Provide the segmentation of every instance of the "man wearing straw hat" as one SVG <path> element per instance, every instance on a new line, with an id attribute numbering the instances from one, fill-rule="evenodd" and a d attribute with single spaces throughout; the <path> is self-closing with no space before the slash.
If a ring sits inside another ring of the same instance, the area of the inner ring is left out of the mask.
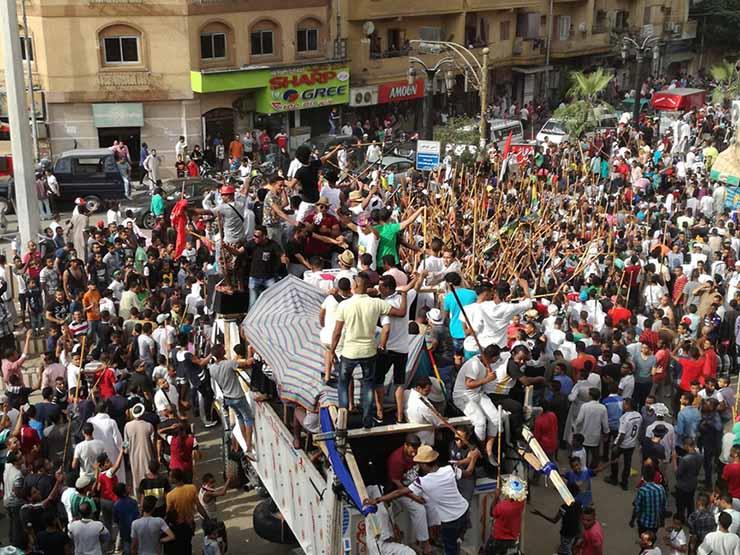
<path id="1" fill-rule="evenodd" d="M 450 465 L 440 467 L 438 461 L 439 453 L 430 446 L 421 445 L 413 461 L 419 464 L 420 476 L 410 485 L 377 498 L 364 500 L 365 505 L 377 505 L 409 494 L 422 498 L 427 508 L 435 511 L 440 520 L 442 541 L 445 555 L 459 555 L 458 539 L 465 522 L 469 504 L 458 490 L 457 481 L 462 478 L 472 477 L 480 452 L 476 449 L 471 451 L 466 469 Z"/>

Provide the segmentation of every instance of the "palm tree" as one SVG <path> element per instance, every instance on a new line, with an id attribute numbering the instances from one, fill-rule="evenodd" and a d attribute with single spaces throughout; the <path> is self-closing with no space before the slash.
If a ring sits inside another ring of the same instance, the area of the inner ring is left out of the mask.
<path id="1" fill-rule="evenodd" d="M 601 68 L 592 73 L 586 74 L 580 71 L 574 71 L 570 73 L 571 87 L 567 94 L 571 100 L 564 106 L 555 110 L 554 117 L 561 120 L 570 137 L 577 140 L 581 138 L 584 133 L 598 127 L 598 115 L 613 111 L 608 104 L 599 98 L 614 76 L 605 72 Z"/>
<path id="2" fill-rule="evenodd" d="M 740 96 L 740 79 L 734 63 L 723 60 L 722 62 L 710 68 L 710 73 L 716 85 L 712 93 L 712 101 L 716 104 L 723 104 Z"/>
<path id="3" fill-rule="evenodd" d="M 578 71 L 574 71 L 570 73 L 571 86 L 567 95 L 577 100 L 585 100 L 591 102 L 596 102 L 601 94 L 605 90 L 612 79 L 613 75 L 606 73 L 603 69 L 599 68 L 595 72 L 588 74 Z"/>

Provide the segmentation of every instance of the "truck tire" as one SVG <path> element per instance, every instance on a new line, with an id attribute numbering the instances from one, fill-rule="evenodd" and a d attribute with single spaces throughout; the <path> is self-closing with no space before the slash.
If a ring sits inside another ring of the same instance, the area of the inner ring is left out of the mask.
<path id="1" fill-rule="evenodd" d="M 152 230 L 156 224 L 156 218 L 151 211 L 147 211 L 147 213 L 142 217 L 141 221 L 143 229 Z"/>
<path id="2" fill-rule="evenodd" d="M 272 499 L 265 499 L 255 506 L 253 517 L 253 527 L 258 536 L 268 541 L 279 544 L 288 545 L 295 545 L 298 543 L 290 528 L 284 520 L 275 514 L 279 514 L 277 507 Z"/>
<path id="3" fill-rule="evenodd" d="M 86 203 L 86 207 L 90 213 L 95 213 L 100 211 L 103 206 L 103 202 L 101 198 L 97 196 L 93 195 L 88 196 L 84 197 Z"/>

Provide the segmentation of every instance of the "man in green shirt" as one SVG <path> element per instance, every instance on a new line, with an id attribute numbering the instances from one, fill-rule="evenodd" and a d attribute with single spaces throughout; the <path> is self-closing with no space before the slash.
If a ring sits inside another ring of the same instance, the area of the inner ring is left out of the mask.
<path id="1" fill-rule="evenodd" d="M 426 207 L 422 206 L 415 211 L 406 219 L 398 223 L 388 223 L 391 213 L 388 209 L 381 210 L 380 217 L 381 224 L 376 227 L 379 238 L 376 257 L 376 262 L 382 260 L 385 255 L 392 255 L 397 263 L 399 262 L 398 247 L 398 235 L 416 220 L 424 211 Z"/>
<path id="2" fill-rule="evenodd" d="M 164 199 L 162 195 L 162 189 L 158 187 L 154 190 L 154 193 L 151 199 L 150 208 L 151 213 L 156 217 L 164 215 L 165 209 L 165 204 Z"/>

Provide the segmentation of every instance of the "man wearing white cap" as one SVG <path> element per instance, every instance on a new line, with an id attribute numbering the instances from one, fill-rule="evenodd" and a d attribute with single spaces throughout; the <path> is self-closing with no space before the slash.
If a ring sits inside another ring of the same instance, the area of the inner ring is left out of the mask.
<path id="1" fill-rule="evenodd" d="M 175 328 L 168 323 L 171 318 L 171 313 L 168 312 L 157 315 L 157 320 L 158 326 L 153 332 L 151 337 L 154 340 L 158 347 L 158 352 L 169 358 L 171 350 L 175 348 L 176 342 Z"/>
<path id="2" fill-rule="evenodd" d="M 131 467 L 132 475 L 132 483 L 134 492 L 138 499 L 138 491 L 141 481 L 145 478 L 150 462 L 154 459 L 155 455 L 154 446 L 152 440 L 154 429 L 152 424 L 141 418 L 145 412 L 144 404 L 138 403 L 131 410 L 132 420 L 126 423 L 124 427 L 124 442 L 128 446 L 127 450 Z"/>

